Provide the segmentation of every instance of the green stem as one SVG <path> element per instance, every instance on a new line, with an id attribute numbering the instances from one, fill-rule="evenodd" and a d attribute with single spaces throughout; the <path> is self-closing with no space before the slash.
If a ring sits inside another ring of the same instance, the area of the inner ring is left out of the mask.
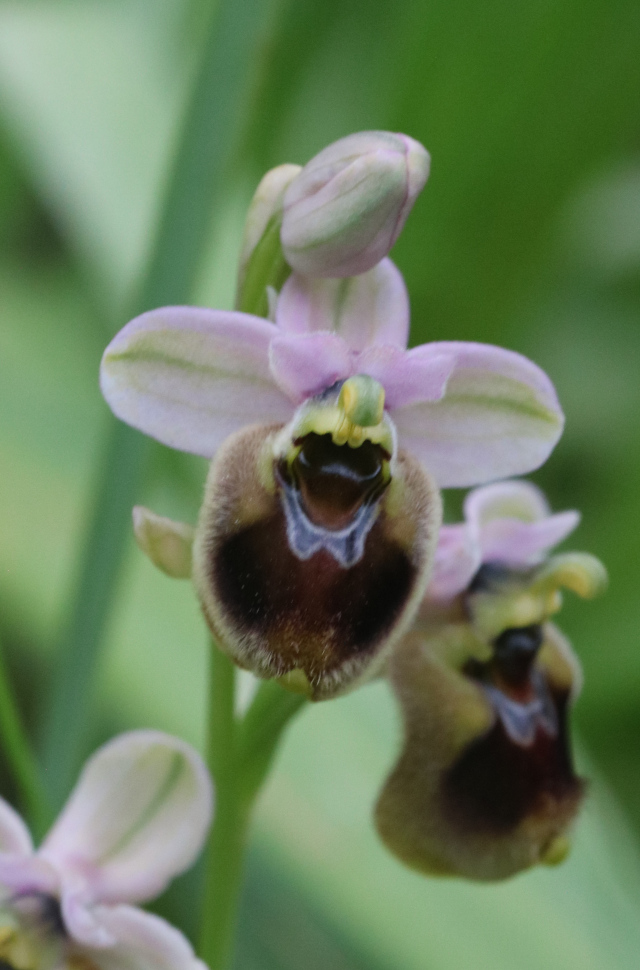
<path id="1" fill-rule="evenodd" d="M 22 719 L 15 702 L 15 697 L 6 672 L 4 653 L 0 644 L 0 735 L 4 752 L 32 828 L 37 836 L 44 834 L 48 821 L 46 798 L 39 771 Z"/>
<path id="2" fill-rule="evenodd" d="M 132 313 L 163 305 L 188 302 L 197 275 L 201 255 L 205 247 L 215 201 L 220 195 L 225 172 L 238 145 L 251 108 L 257 100 L 255 73 L 278 0 L 220 0 L 205 42 L 201 64 L 186 111 L 181 139 L 166 190 L 151 256 Z M 43 725 L 42 740 L 45 780 L 55 809 L 62 803 L 72 784 L 85 751 L 94 704 L 94 685 L 130 528 L 130 513 L 142 483 L 148 446 L 139 434 L 111 420 L 100 477 L 95 489 L 92 516 L 80 562 L 79 579 Z"/>
<path id="3" fill-rule="evenodd" d="M 235 684 L 235 669 L 231 661 L 214 645 L 212 649 L 209 717 L 208 760 L 216 791 L 216 811 L 207 849 L 203 923 L 199 954 L 211 970 L 230 970 L 248 829 L 254 803 L 270 767 L 283 731 L 292 716 L 301 708 L 306 698 L 285 692 L 276 682 L 263 682 L 244 718 L 240 721 L 234 714 Z"/>
<path id="4" fill-rule="evenodd" d="M 229 964 L 233 948 L 237 908 L 241 884 L 242 868 L 249 813 L 240 810 L 237 774 L 235 770 L 237 734 L 238 726 L 234 711 L 235 693 L 235 667 L 228 657 L 212 644 L 210 665 L 208 763 L 214 781 L 216 794 L 215 815 L 207 849 L 205 886 L 200 954 L 210 970 L 225 970 Z"/>
<path id="5" fill-rule="evenodd" d="M 285 690 L 275 681 L 262 681 L 253 701 L 243 720 L 238 739 L 237 748 L 242 802 L 251 805 L 265 781 L 273 762 L 274 757 L 283 732 L 292 717 L 298 713 L 307 701 L 307 696 Z"/>

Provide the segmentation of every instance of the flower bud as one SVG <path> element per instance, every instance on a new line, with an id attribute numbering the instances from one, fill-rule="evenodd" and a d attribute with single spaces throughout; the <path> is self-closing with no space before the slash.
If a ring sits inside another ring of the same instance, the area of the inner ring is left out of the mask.
<path id="1" fill-rule="evenodd" d="M 405 727 L 404 749 L 382 792 L 375 811 L 378 830 L 387 847 L 411 867 L 430 874 L 457 875 L 479 880 L 499 880 L 538 863 L 553 865 L 563 860 L 569 848 L 567 834 L 580 805 L 584 784 L 573 771 L 568 730 L 569 710 L 581 687 L 581 671 L 569 643 L 547 617 L 560 607 L 558 588 L 565 585 L 583 595 L 592 595 L 603 585 L 604 569 L 593 557 L 575 554 L 553 558 L 536 568 L 519 571 L 493 564 L 482 566 L 466 594 L 457 617 L 453 612 L 443 621 L 423 617 L 423 625 L 405 636 L 392 655 L 389 677 L 402 709 Z"/>
<path id="2" fill-rule="evenodd" d="M 192 547 L 194 536 L 194 530 L 192 526 L 159 516 L 143 506 L 134 506 L 132 514 L 135 540 L 139 547 L 158 568 L 172 578 L 190 578 L 192 570 Z"/>
<path id="3" fill-rule="evenodd" d="M 350 135 L 329 146 L 311 159 L 289 186 L 285 194 L 281 238 L 286 260 L 297 272 L 314 277 L 348 277 L 366 272 L 387 255 L 401 231 L 416 198 L 424 186 L 429 173 L 430 157 L 422 145 L 405 135 L 372 131 Z"/>
<path id="4" fill-rule="evenodd" d="M 280 240 L 280 230 L 283 212 L 283 199 L 286 189 L 301 170 L 300 165 L 284 164 L 267 172 L 257 187 L 247 214 L 239 263 L 236 300 L 236 309 L 263 316 L 267 314 L 267 287 L 280 288 L 290 271 L 285 261 Z"/>
<path id="5" fill-rule="evenodd" d="M 194 580 L 207 621 L 220 647 L 240 665 L 263 677 L 281 678 L 284 685 L 320 700 L 345 691 L 379 673 L 393 645 L 410 625 L 427 583 L 441 514 L 438 489 L 419 463 L 404 452 L 396 453 L 395 431 L 383 408 L 384 391 L 374 379 L 359 375 L 303 403 L 288 426 L 251 426 L 229 437 L 212 462 L 194 544 Z"/>

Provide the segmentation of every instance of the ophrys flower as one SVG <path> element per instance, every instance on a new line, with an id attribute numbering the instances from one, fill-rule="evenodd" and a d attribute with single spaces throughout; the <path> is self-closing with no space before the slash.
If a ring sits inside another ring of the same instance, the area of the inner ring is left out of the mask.
<path id="1" fill-rule="evenodd" d="M 193 573 L 206 618 L 219 643 L 237 662 L 266 677 L 294 674 L 316 698 L 329 696 L 375 674 L 395 640 L 407 629 L 428 579 L 440 518 L 439 486 L 464 486 L 531 469 L 544 461 L 562 431 L 562 414 L 551 382 L 539 368 L 518 354 L 488 345 L 442 341 L 407 350 L 410 307 L 402 275 L 387 257 L 361 275 L 319 279 L 289 271 L 277 233 L 300 172 L 286 165 L 266 176 L 251 207 L 241 262 L 241 292 L 268 291 L 272 319 L 242 312 L 174 306 L 150 311 L 130 322 L 110 344 L 103 359 L 101 382 L 106 399 L 119 417 L 170 446 L 213 458 L 194 546 Z M 280 293 L 264 281 L 279 280 Z M 410 178 L 412 200 L 419 184 Z"/>
<path id="2" fill-rule="evenodd" d="M 580 666 L 566 638 L 549 619 L 561 607 L 560 587 L 566 587 L 587 598 L 602 589 L 606 573 L 598 560 L 586 554 L 566 554 L 544 559 L 544 552 L 577 525 L 578 515 L 570 512 L 552 516 L 540 491 L 525 482 L 509 482 L 472 491 L 465 504 L 467 523 L 443 531 L 435 578 L 438 596 L 428 594 L 412 631 L 399 643 L 390 663 L 390 680 L 401 705 L 405 727 L 404 749 L 380 796 L 376 812 L 378 829 L 388 847 L 408 864 L 427 873 L 454 874 L 482 880 L 503 878 L 534 864 L 560 862 L 568 848 L 567 832 L 581 801 L 582 783 L 573 770 L 569 734 L 569 710 L 581 687 Z"/>

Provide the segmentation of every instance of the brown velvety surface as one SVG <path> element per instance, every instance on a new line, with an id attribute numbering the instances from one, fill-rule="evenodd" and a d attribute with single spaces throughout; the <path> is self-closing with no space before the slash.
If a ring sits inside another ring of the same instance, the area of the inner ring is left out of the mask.
<path id="1" fill-rule="evenodd" d="M 558 716 L 558 733 L 555 737 L 539 729 L 532 745 L 524 746 L 514 743 L 508 736 L 499 718 L 489 733 L 468 747 L 443 780 L 442 795 L 445 810 L 452 822 L 467 830 L 504 834 L 512 830 L 525 818 L 540 812 L 550 813 L 555 805 L 564 812 L 569 804 L 574 804 L 579 800 L 583 785 L 573 772 L 567 736 L 567 693 L 553 693 Z"/>
<path id="2" fill-rule="evenodd" d="M 223 542 L 216 551 L 210 564 L 211 577 L 229 614 L 248 631 L 261 633 L 276 647 L 284 669 L 302 667 L 312 681 L 319 669 L 325 671 L 354 655 L 367 651 L 392 626 L 410 593 L 415 572 L 406 553 L 397 545 L 385 537 L 382 518 L 375 523 L 367 539 L 363 561 L 346 570 L 326 551 L 319 551 L 305 561 L 298 559 L 288 547 L 283 511 L 278 507 L 271 516 L 247 527 Z"/>

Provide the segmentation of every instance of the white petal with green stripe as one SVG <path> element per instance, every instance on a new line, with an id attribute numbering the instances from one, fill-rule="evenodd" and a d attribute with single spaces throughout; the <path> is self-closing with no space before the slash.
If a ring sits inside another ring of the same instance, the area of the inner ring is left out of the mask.
<path id="1" fill-rule="evenodd" d="M 456 363 L 441 399 L 395 408 L 392 413 L 402 445 L 420 458 L 442 487 L 463 487 L 527 473 L 538 467 L 545 461 L 562 433 L 564 418 L 551 381 L 533 362 L 515 352 L 483 344 L 444 342 L 429 344 L 431 351 L 456 355 Z"/>
<path id="2" fill-rule="evenodd" d="M 137 731 L 121 735 L 100 749 L 87 763 L 74 790 L 40 852 L 64 875 L 81 881 L 95 902 L 137 902 L 156 896 L 171 879 L 190 865 L 201 849 L 210 823 L 212 808 L 212 785 L 202 759 L 190 746 L 173 737 L 154 731 Z"/>

